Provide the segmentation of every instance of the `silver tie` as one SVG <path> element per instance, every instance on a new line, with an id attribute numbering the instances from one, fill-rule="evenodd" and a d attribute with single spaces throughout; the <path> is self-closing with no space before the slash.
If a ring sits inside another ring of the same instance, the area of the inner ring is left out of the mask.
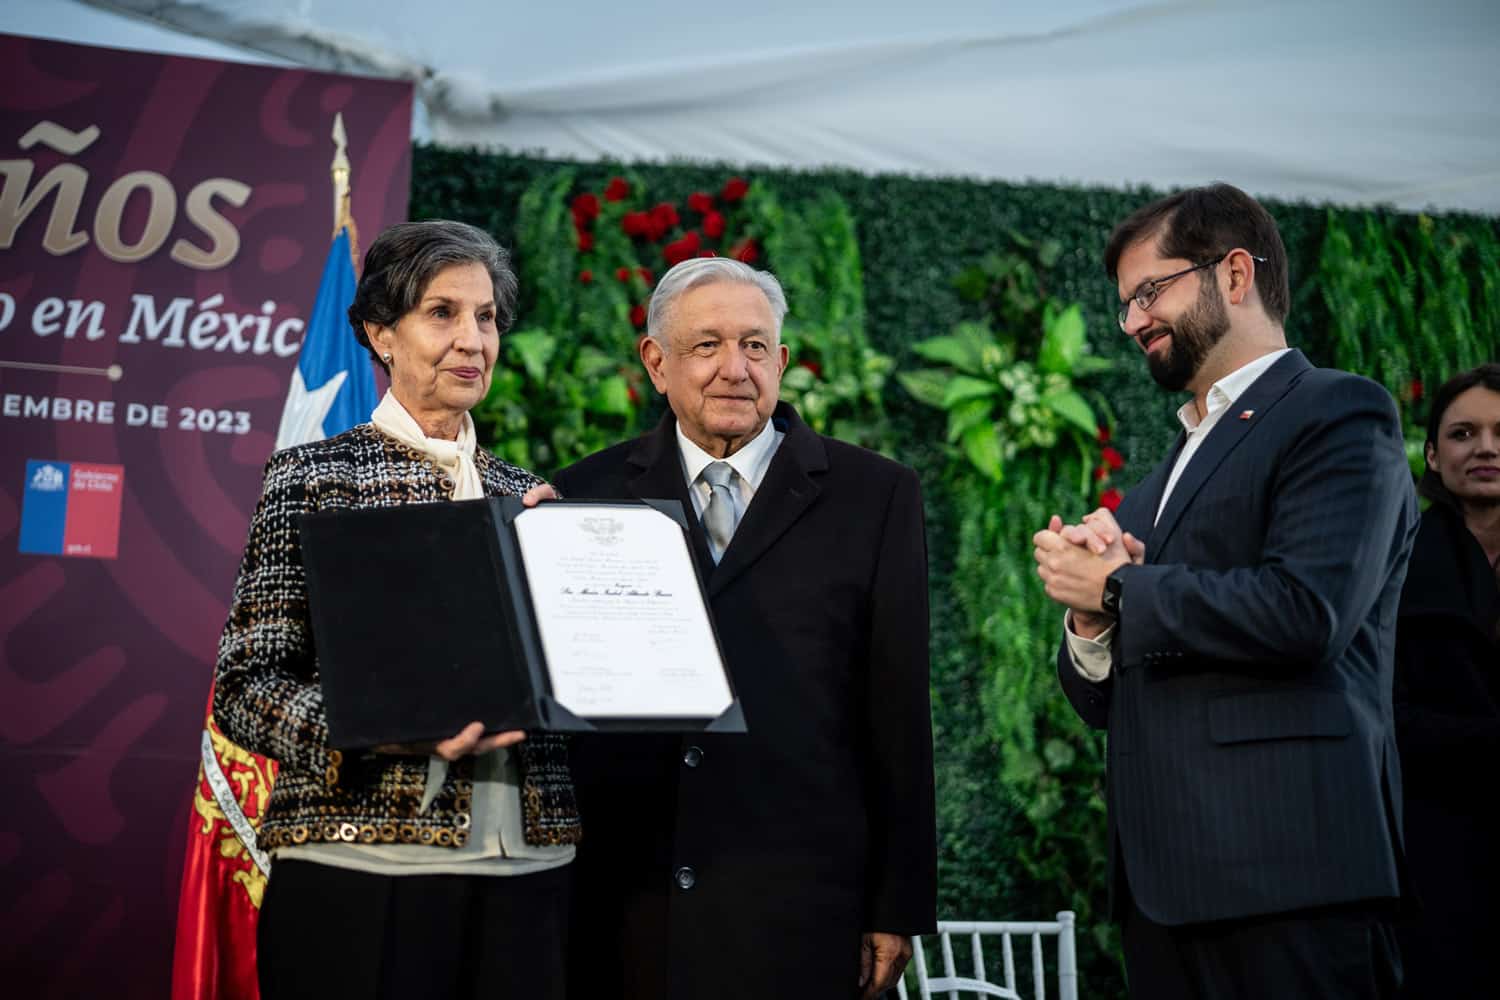
<path id="1" fill-rule="evenodd" d="M 734 498 L 729 485 L 736 472 L 727 462 L 718 461 L 707 465 L 699 476 L 710 486 L 711 495 L 703 513 L 703 524 L 714 549 L 715 562 L 721 559 L 733 535 L 735 526 Z"/>

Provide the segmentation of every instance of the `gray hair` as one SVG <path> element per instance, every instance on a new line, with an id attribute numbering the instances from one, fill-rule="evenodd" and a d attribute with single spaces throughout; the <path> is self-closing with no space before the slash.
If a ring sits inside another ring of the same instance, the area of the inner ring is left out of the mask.
<path id="1" fill-rule="evenodd" d="M 729 282 L 754 286 L 764 294 L 771 308 L 775 325 L 774 335 L 778 343 L 787 307 L 785 295 L 777 278 L 769 272 L 757 270 L 742 262 L 725 257 L 705 257 L 682 261 L 669 269 L 656 286 L 649 301 L 647 320 L 647 334 L 660 343 L 665 343 L 667 320 L 678 298 L 691 289 L 718 282 Z"/>
<path id="2" fill-rule="evenodd" d="M 504 334 L 514 323 L 519 283 L 510 263 L 509 254 L 487 233 L 466 223 L 444 220 L 399 223 L 383 230 L 365 254 L 364 268 L 347 315 L 356 339 L 389 374 L 389 368 L 371 344 L 365 329 L 366 322 L 393 328 L 401 318 L 418 305 L 432 279 L 445 268 L 457 264 L 478 263 L 485 267 L 492 281 L 497 327 Z"/>

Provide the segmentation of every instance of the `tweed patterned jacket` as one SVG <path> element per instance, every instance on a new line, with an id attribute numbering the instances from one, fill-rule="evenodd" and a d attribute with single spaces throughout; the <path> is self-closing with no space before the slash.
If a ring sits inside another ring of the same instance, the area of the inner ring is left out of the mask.
<path id="1" fill-rule="evenodd" d="M 278 762 L 279 770 L 258 837 L 263 849 L 313 842 L 407 843 L 459 848 L 468 841 L 474 758 L 455 761 L 439 794 L 425 812 L 419 812 L 427 771 L 427 757 L 341 752 L 330 747 L 308 610 L 297 520 L 299 514 L 324 510 L 384 507 L 449 499 L 456 484 L 425 457 L 365 423 L 335 437 L 277 452 L 270 457 L 218 652 L 213 705 L 214 718 L 230 740 Z M 563 737 L 537 734 L 520 744 L 524 836 L 530 844 L 557 845 L 578 842 L 580 830 Z M 486 496 L 520 494 L 542 480 L 481 450 L 475 458 Z M 350 627 L 380 627 L 373 621 Z"/>

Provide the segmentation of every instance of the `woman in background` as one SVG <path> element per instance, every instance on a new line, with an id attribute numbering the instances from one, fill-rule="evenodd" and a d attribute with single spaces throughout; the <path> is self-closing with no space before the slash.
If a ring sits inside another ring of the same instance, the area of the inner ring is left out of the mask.
<path id="1" fill-rule="evenodd" d="M 1500 920 L 1500 841 L 1490 815 L 1495 762 L 1500 759 L 1500 589 L 1496 579 L 1500 557 L 1500 364 L 1486 364 L 1448 380 L 1434 396 L 1425 447 L 1427 468 L 1419 487 L 1431 504 L 1423 517 L 1410 562 L 1398 619 L 1395 699 L 1405 805 L 1405 836 L 1409 873 L 1420 909 L 1401 934 L 1406 996 L 1417 998 L 1492 996 L 1496 981 L 1491 954 Z"/>
<path id="2" fill-rule="evenodd" d="M 348 754 L 330 746 L 310 622 L 297 519 L 299 514 L 524 493 L 528 504 L 552 493 L 538 478 L 478 448 L 469 411 L 486 397 L 503 333 L 513 322 L 518 284 L 503 250 L 484 232 L 460 223 L 437 221 L 394 225 L 371 245 L 349 315 L 353 334 L 390 376 L 390 389 L 368 422 L 331 438 L 278 452 L 270 458 L 219 649 L 213 714 L 231 740 L 280 764 L 258 839 L 275 857 L 259 920 L 257 966 L 263 1000 L 291 997 L 562 998 L 568 864 L 580 832 L 563 741 L 555 736 L 484 732 L 481 722 L 430 746 L 398 746 Z M 390 607 L 371 606 L 367 618 L 346 626 L 378 631 L 389 628 Z M 416 578 L 388 596 L 393 606 L 425 585 Z M 444 552 L 434 550 L 429 572 L 444 573 Z"/>

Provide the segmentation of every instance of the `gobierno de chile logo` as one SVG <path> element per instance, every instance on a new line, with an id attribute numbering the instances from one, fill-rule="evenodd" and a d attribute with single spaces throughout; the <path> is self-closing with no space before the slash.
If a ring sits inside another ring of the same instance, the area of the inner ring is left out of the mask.
<path id="1" fill-rule="evenodd" d="M 55 465 L 45 464 L 35 470 L 30 483 L 32 489 L 45 492 L 54 492 L 63 490 L 66 486 L 66 477 Z"/>

